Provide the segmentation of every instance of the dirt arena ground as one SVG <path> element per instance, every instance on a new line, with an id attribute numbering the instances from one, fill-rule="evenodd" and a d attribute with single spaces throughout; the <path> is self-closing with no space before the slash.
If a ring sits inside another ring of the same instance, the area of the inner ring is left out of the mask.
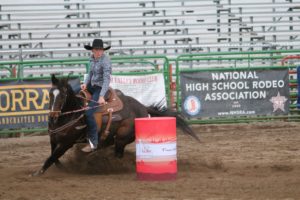
<path id="1" fill-rule="evenodd" d="M 198 125 L 193 127 L 203 142 L 198 143 L 189 137 L 184 135 L 179 130 L 177 139 L 178 151 L 178 175 L 176 181 L 155 182 L 137 181 L 135 171 L 135 145 L 131 143 L 126 150 L 125 157 L 121 160 L 112 157 L 112 149 L 103 150 L 87 156 L 79 152 L 80 145 L 75 146 L 60 159 L 66 168 L 64 171 L 52 166 L 43 176 L 31 178 L 30 174 L 39 168 L 49 154 L 50 149 L 47 136 L 35 136 L 18 138 L 0 139 L 0 200 L 69 200 L 102 199 L 113 200 L 117 199 L 140 200 L 167 200 L 171 199 L 190 200 L 207 199 L 211 200 L 240 199 L 271 200 L 276 199 L 293 200 L 300 199 L 300 123 L 275 122 L 271 123 L 244 124 L 234 125 Z"/>

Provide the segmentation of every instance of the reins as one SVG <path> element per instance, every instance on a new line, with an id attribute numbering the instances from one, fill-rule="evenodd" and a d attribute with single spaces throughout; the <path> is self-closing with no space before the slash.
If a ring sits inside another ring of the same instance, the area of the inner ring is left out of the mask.
<path id="1" fill-rule="evenodd" d="M 65 115 L 66 115 L 79 112 L 85 111 L 96 108 L 103 106 L 101 105 L 98 105 L 90 107 L 88 106 L 75 110 L 69 111 L 62 113 L 60 112 L 62 111 L 51 111 L 48 113 L 56 113 L 54 112 L 60 113 L 60 116 Z M 78 95 L 74 96 L 78 98 L 84 99 L 91 102 L 97 103 L 99 102 L 89 99 L 88 99 L 84 97 Z"/>
<path id="2" fill-rule="evenodd" d="M 70 127 L 76 124 L 80 119 L 84 117 L 84 114 L 81 114 L 79 117 L 53 130 L 49 129 L 49 133 L 52 134 L 58 133 L 69 127 Z M 52 113 L 56 112 L 60 113 L 60 116 L 66 115 L 74 113 L 76 113 L 92 109 L 96 108 L 101 106 L 102 105 L 99 105 L 90 107 L 87 106 L 80 109 L 70 111 L 62 113 L 60 112 L 62 111 L 52 111 L 48 113 Z M 98 102 L 81 97 L 76 95 L 76 97 L 79 97 L 84 99 L 88 101 L 92 101 L 98 103 Z"/>
<path id="3" fill-rule="evenodd" d="M 94 99 L 89 99 L 81 96 L 79 95 L 74 95 L 78 98 L 79 98 L 92 102 L 97 103 L 99 102 L 92 100 Z"/>
<path id="4" fill-rule="evenodd" d="M 49 130 L 50 134 L 52 134 L 60 132 L 65 129 L 74 125 L 82 118 L 84 117 L 84 114 L 81 114 L 79 117 L 71 121 L 66 124 L 64 124 L 64 125 L 52 130 L 50 128 Z"/>

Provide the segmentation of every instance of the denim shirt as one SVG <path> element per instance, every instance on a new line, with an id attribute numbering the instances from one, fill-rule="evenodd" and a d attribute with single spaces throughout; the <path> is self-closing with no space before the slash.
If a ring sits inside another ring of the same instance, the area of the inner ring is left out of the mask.
<path id="1" fill-rule="evenodd" d="M 108 90 L 110 82 L 110 77 L 112 72 L 111 63 L 111 62 L 108 56 L 104 54 L 98 59 L 95 59 L 92 54 L 91 58 L 90 56 L 90 70 L 87 77 L 85 81 L 85 84 L 88 85 L 89 83 L 93 86 L 98 86 L 102 87 L 100 94 L 100 96 L 105 96 L 105 95 Z"/>

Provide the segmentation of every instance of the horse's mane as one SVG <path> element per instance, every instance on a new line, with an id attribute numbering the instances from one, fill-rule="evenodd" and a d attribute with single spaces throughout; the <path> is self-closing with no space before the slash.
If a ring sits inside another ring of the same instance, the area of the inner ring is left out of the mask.
<path id="1" fill-rule="evenodd" d="M 68 108 L 78 108 L 83 106 L 83 102 L 80 98 L 76 97 L 76 94 L 73 89 L 69 83 L 69 77 L 66 78 L 64 77 L 56 79 L 59 81 L 55 84 L 58 88 L 59 88 L 63 87 L 67 89 L 66 91 L 67 93 L 67 102 Z"/>

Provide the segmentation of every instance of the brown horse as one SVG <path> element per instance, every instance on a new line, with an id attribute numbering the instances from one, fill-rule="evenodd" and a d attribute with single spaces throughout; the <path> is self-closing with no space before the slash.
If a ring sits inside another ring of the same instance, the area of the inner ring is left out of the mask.
<path id="1" fill-rule="evenodd" d="M 42 174 L 54 163 L 59 167 L 63 166 L 59 163 L 59 158 L 76 143 L 81 140 L 86 138 L 87 128 L 85 114 L 85 110 L 90 108 L 84 106 L 83 100 L 76 95 L 69 84 L 67 78 L 58 79 L 53 74 L 51 78 L 52 83 L 52 87 L 49 92 L 50 99 L 49 110 L 50 108 L 48 127 L 48 132 L 50 136 L 51 154 L 46 160 L 41 168 L 31 175 L 36 176 Z M 124 149 L 127 144 L 134 142 L 135 138 L 134 126 L 135 118 L 139 118 L 148 117 L 149 114 L 156 117 L 161 116 L 171 116 L 176 117 L 177 125 L 180 128 L 186 133 L 199 141 L 198 137 L 179 114 L 170 110 L 160 111 L 152 107 L 146 107 L 134 98 L 125 95 L 120 91 L 115 91 L 123 103 L 123 109 L 116 113 L 117 119 L 112 121 L 109 134 L 105 141 L 100 141 L 100 148 L 114 144 L 115 146 L 115 156 L 122 158 L 124 153 Z M 102 132 L 105 127 L 103 127 L 98 132 Z"/>

